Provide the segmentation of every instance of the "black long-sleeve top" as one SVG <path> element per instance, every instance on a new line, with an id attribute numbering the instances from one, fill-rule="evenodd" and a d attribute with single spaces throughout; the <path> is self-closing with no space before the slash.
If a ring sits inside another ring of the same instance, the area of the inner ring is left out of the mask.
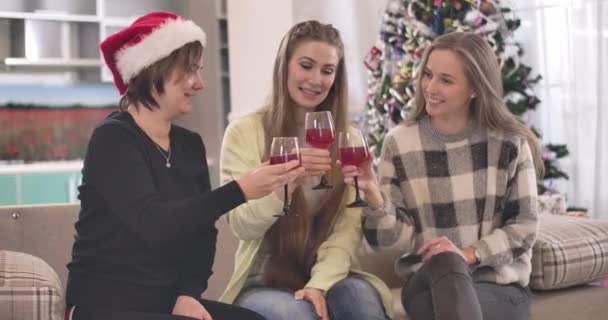
<path id="1" fill-rule="evenodd" d="M 217 232 L 214 226 L 216 220 L 224 213 L 243 203 L 245 199 L 238 185 L 233 181 L 211 192 L 204 146 L 199 135 L 173 124 L 170 131 L 170 168 L 166 168 L 166 155 L 137 125 L 128 112 L 110 114 L 93 132 L 84 162 L 82 186 L 79 186 L 81 206 L 72 253 L 72 261 L 68 264 L 69 274 L 67 293 L 67 304 L 91 308 L 100 308 L 118 310 L 169 311 L 176 296 L 186 295 L 198 298 L 206 288 L 214 258 Z"/>

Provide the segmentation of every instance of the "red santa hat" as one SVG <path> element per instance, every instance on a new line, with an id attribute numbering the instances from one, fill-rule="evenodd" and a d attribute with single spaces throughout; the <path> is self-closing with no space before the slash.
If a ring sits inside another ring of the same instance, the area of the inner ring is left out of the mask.
<path id="1" fill-rule="evenodd" d="M 126 93 L 129 81 L 147 67 L 168 56 L 175 50 L 190 42 L 199 41 L 204 47 L 206 43 L 206 33 L 191 20 L 187 20 L 173 13 L 167 12 L 151 12 L 139 18 L 128 27 L 106 38 L 100 45 L 105 62 L 112 73 L 115 84 L 122 96 Z"/>

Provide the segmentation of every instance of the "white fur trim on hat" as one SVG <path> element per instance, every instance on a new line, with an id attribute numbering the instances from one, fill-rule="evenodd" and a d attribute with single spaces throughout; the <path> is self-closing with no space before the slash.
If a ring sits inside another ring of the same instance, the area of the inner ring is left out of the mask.
<path id="1" fill-rule="evenodd" d="M 130 79 L 147 67 L 168 56 L 175 50 L 190 42 L 199 40 L 204 47 L 206 44 L 206 34 L 202 29 L 190 20 L 176 19 L 169 21 L 155 29 L 136 44 L 120 49 L 116 54 L 116 64 L 124 83 L 128 83 Z"/>

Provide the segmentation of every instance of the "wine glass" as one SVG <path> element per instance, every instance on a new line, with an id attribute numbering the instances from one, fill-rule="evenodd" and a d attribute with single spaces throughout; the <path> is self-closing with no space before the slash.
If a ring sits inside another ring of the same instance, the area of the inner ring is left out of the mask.
<path id="1" fill-rule="evenodd" d="M 368 161 L 371 161 L 371 156 L 365 139 L 360 130 L 352 129 L 348 132 L 339 132 L 339 157 L 342 165 L 351 165 L 359 167 L 360 166 Z M 358 184 L 358 178 L 356 175 L 354 178 L 356 193 L 356 197 L 354 201 L 346 206 L 349 208 L 360 207 L 367 207 L 369 204 L 365 201 L 361 199 Z"/>
<path id="2" fill-rule="evenodd" d="M 285 163 L 294 160 L 299 160 L 301 166 L 301 157 L 297 137 L 274 137 L 272 141 L 270 152 L 270 165 Z M 288 186 L 286 183 L 284 186 L 284 201 L 283 210 L 282 214 L 274 215 L 277 217 L 290 215 L 290 210 L 288 190 Z"/>
<path id="3" fill-rule="evenodd" d="M 314 148 L 324 149 L 328 149 L 331 144 L 335 141 L 335 131 L 331 112 L 327 111 L 322 111 L 318 112 L 307 112 L 305 118 L 306 142 Z M 323 174 L 318 185 L 312 188 L 313 190 L 326 189 L 334 188 L 327 181 L 325 174 Z"/>

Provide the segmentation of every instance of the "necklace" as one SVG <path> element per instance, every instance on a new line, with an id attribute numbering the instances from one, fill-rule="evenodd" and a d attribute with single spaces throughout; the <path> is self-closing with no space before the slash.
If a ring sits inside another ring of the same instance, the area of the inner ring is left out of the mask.
<path id="1" fill-rule="evenodd" d="M 155 145 L 158 150 L 164 158 L 165 158 L 166 162 L 165 166 L 168 168 L 171 168 L 170 157 L 171 159 L 171 150 L 170 145 L 167 153 L 167 155 L 165 155 L 165 153 L 161 147 L 157 144 L 155 142 Z"/>

